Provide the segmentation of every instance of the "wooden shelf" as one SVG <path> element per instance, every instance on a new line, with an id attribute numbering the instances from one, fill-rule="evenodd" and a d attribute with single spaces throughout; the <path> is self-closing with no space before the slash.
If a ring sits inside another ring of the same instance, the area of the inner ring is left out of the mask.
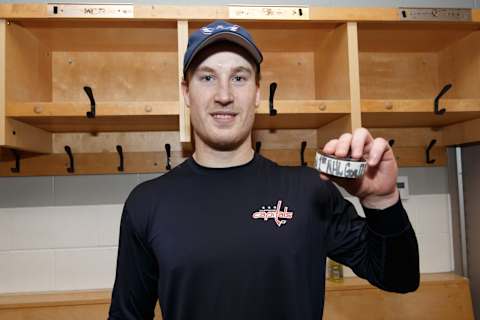
<path id="1" fill-rule="evenodd" d="M 361 99 L 362 121 L 363 126 L 371 128 L 376 127 L 441 127 L 473 119 L 480 118 L 480 99 L 441 99 L 439 103 L 439 109 L 445 108 L 446 112 L 442 115 L 438 115 L 434 114 L 434 98 L 430 99 L 390 99 L 386 100 L 378 99 Z"/>
<path id="2" fill-rule="evenodd" d="M 284 129 L 319 128 L 345 115 L 350 114 L 352 110 L 350 78 L 349 50 L 351 46 L 349 41 L 353 36 L 352 32 L 345 23 L 328 23 L 288 21 L 270 21 L 266 22 L 250 21 L 241 21 L 242 26 L 248 29 L 262 53 L 264 58 L 261 68 L 260 96 L 263 100 L 257 112 L 255 124 L 255 129 Z M 277 83 L 277 88 L 274 95 L 274 106 L 279 115 L 270 116 L 268 104 L 271 83 Z M 189 23 L 189 32 L 197 29 L 209 21 L 197 21 Z"/>
<path id="3" fill-rule="evenodd" d="M 474 125 L 480 117 L 480 92 L 476 85 L 480 80 L 480 33 L 478 24 L 416 23 L 359 23 L 359 48 L 362 125 L 370 128 L 383 127 L 393 128 L 412 127 L 431 127 L 443 130 L 445 146 L 480 141 L 479 127 Z M 453 85 L 439 101 L 439 109 L 446 108 L 446 113 L 442 115 L 434 115 L 434 100 L 443 86 L 448 83 Z"/>
<path id="4" fill-rule="evenodd" d="M 59 102 L 51 103 L 45 102 L 11 103 L 7 105 L 6 116 L 21 121 L 50 132 L 80 132 L 125 131 L 179 131 L 179 111 L 178 102 L 174 101 L 159 102 L 155 101 L 133 102 L 97 102 L 96 107 L 96 118 L 87 118 L 85 113 L 91 109 L 89 103 L 69 102 Z M 275 105 L 278 114 L 270 117 L 268 101 L 262 101 L 256 116 L 255 128 L 263 129 L 317 128 L 350 112 L 350 100 L 276 100 Z"/>
<path id="5" fill-rule="evenodd" d="M 5 150 L 0 155 L 0 176 L 54 176 L 100 174 L 148 173 L 159 173 L 166 172 L 167 157 L 164 151 L 128 152 L 124 150 L 124 171 L 119 171 L 118 167 L 120 162 L 118 154 L 111 148 L 107 151 L 91 153 L 80 152 L 72 147 L 73 152 L 75 172 L 67 172 L 69 165 L 69 159 L 66 153 L 57 153 L 42 155 L 21 153 L 20 164 L 20 172 L 16 173 L 10 170 L 16 166 L 13 155 Z M 431 164 L 426 164 L 425 153 L 425 148 L 419 147 L 394 147 L 394 152 L 397 158 L 397 162 L 400 167 L 445 166 L 447 162 L 446 151 L 444 147 L 433 147 L 430 153 L 435 162 Z M 299 166 L 301 162 L 300 151 L 300 144 L 297 148 L 279 149 L 262 149 L 260 154 L 265 157 L 274 161 L 280 165 L 289 166 Z M 171 160 L 172 168 L 184 161 L 189 154 L 185 152 L 171 151 Z M 304 160 L 309 167 L 314 167 L 315 154 L 317 148 L 307 147 L 304 152 Z"/>
<path id="6" fill-rule="evenodd" d="M 255 129 L 315 129 L 320 127 L 345 115 L 350 113 L 350 100 L 274 100 L 274 107 L 277 111 L 277 115 L 273 116 L 269 115 L 269 105 L 268 101 L 263 101 L 257 110 L 255 124 Z"/>
<path id="7" fill-rule="evenodd" d="M 96 119 L 86 118 L 86 112 L 90 110 L 90 105 L 86 103 L 74 102 L 59 102 L 53 103 L 43 102 L 11 103 L 7 105 L 6 116 L 51 132 L 88 132 L 111 131 L 175 131 L 179 130 L 178 117 L 178 102 L 174 101 L 159 102 L 155 101 L 133 102 L 98 102 L 96 106 Z M 441 127 L 473 119 L 480 118 L 480 99 L 446 99 L 441 101 L 441 108 L 445 107 L 448 111 L 443 115 L 434 115 L 433 110 L 433 103 L 431 99 L 417 99 L 415 100 L 362 100 L 362 125 L 369 128 L 382 127 Z M 350 100 L 274 100 L 274 106 L 278 113 L 275 117 L 269 115 L 269 101 L 263 101 L 257 111 L 255 129 L 294 129 L 319 128 L 341 117 L 350 113 Z"/>
<path id="8" fill-rule="evenodd" d="M 19 19 L 8 23 L 2 22 L 5 47 L 5 118 L 16 120 L 47 132 L 77 132 L 179 130 L 179 64 L 177 23 L 173 21 L 152 21 L 92 20 Z M 90 101 L 83 87 L 88 85 L 92 90 L 96 106 L 96 117 L 92 119 L 86 117 L 86 112 L 90 110 Z"/>
<path id="9" fill-rule="evenodd" d="M 480 27 L 476 24 L 429 23 L 421 22 L 400 23 L 386 22 L 384 23 L 359 23 L 358 30 L 362 125 L 369 128 L 378 127 L 442 127 L 478 118 L 480 117 L 480 90 L 475 86 L 480 80 Z M 446 113 L 442 115 L 434 115 L 434 100 L 444 86 L 449 83 L 453 86 L 439 99 L 439 109 L 446 108 Z"/>
<path id="10" fill-rule="evenodd" d="M 362 99 L 362 112 L 397 112 L 401 113 L 406 112 L 416 113 L 415 112 L 427 113 L 429 112 L 433 113 L 434 107 L 434 98 L 429 99 L 398 99 L 394 100 L 390 99 L 388 100 L 376 99 Z M 476 99 L 441 99 L 439 103 L 439 108 L 447 108 L 447 112 L 480 112 L 480 98 Z"/>
<path id="11" fill-rule="evenodd" d="M 145 173 L 166 172 L 166 157 L 165 144 L 169 143 L 171 151 L 171 162 L 172 168 L 185 160 L 191 153 L 183 149 L 179 141 L 179 131 L 163 132 L 100 132 L 96 134 L 82 133 L 57 133 L 53 134 L 51 153 L 42 155 L 20 152 L 20 172 L 11 172 L 16 165 L 13 152 L 5 149 L 0 152 L 0 176 L 33 176 L 99 174 Z M 316 139 L 316 129 L 304 130 L 283 130 L 276 132 L 268 130 L 255 130 L 251 145 L 255 146 L 257 141 L 261 142 L 260 154 L 283 165 L 300 165 L 301 142 L 305 140 L 307 148 L 304 152 L 304 159 L 309 166 L 313 166 L 317 144 Z M 70 164 L 68 156 L 65 151 L 65 146 L 69 146 L 73 153 L 75 172 L 71 173 L 66 170 Z M 116 150 L 118 145 L 122 147 L 124 162 L 124 171 L 119 171 L 120 157 Z"/>
<path id="12" fill-rule="evenodd" d="M 135 116 L 132 115 L 128 116 L 98 116 L 92 120 L 85 117 L 62 117 L 58 116 L 52 117 L 27 117 L 15 118 L 21 121 L 50 132 L 114 132 L 137 131 L 175 131 L 179 129 L 178 116 L 157 116 L 153 115 Z"/>
<path id="13" fill-rule="evenodd" d="M 211 20 L 216 19 L 231 19 L 228 6 L 202 6 L 160 5 L 156 4 L 152 5 L 135 4 L 137 5 L 132 5 L 134 13 L 134 19 L 151 20 L 163 19 L 168 20 L 183 19 L 202 20 L 207 19 Z M 312 6 L 308 6 L 310 10 L 309 21 L 331 21 L 335 22 L 350 21 L 399 21 L 401 16 L 398 8 L 373 7 L 339 8 Z M 24 4 L 16 3 L 8 3 L 0 5 L 0 17 L 20 19 L 37 18 L 49 18 L 47 4 L 39 3 Z M 472 21 L 480 21 L 480 9 L 472 9 Z M 255 20 L 268 20 L 272 18 L 265 15 L 264 19 L 252 19 Z M 56 20 L 61 20 L 61 17 L 55 17 Z M 99 20 L 103 18 L 96 18 Z"/>
<path id="14" fill-rule="evenodd" d="M 137 4 L 133 6 L 135 19 L 151 20 L 160 19 L 191 19 L 195 20 L 202 19 L 230 19 L 228 6 L 189 6 L 167 5 L 145 5 Z M 309 20 L 328 21 L 396 21 L 400 20 L 399 10 L 395 8 L 341 8 L 321 7 L 311 6 Z M 47 4 L 42 4 L 38 3 L 26 4 L 9 3 L 0 5 L 0 17 L 4 17 L 21 19 L 30 18 L 49 18 Z M 477 18 L 476 10 L 473 10 L 473 16 Z M 59 16 L 55 19 L 62 19 Z M 265 19 L 270 18 L 265 15 Z"/>
<path id="15" fill-rule="evenodd" d="M 317 128 L 327 124 L 343 116 L 345 114 L 337 113 L 325 113 L 321 114 L 315 113 L 310 114 L 306 113 L 297 113 L 293 114 L 279 114 L 275 116 L 271 116 L 267 114 L 261 114 L 256 116 L 254 127 L 256 129 L 300 129 Z"/>
<path id="16" fill-rule="evenodd" d="M 166 101 L 162 102 L 154 101 L 110 102 L 103 102 L 96 103 L 96 118 L 87 118 L 85 113 L 91 109 L 90 104 L 77 102 L 47 102 L 9 103 L 7 106 L 6 116 L 15 119 L 50 132 L 90 132 L 113 131 L 178 131 L 179 127 L 178 112 L 178 101 Z"/>
<path id="17" fill-rule="evenodd" d="M 119 161 L 118 153 L 110 152 L 84 153 L 75 153 L 75 148 L 73 151 L 75 172 L 68 172 L 69 163 L 69 159 L 66 153 L 59 153 L 44 155 L 22 155 L 20 162 L 20 172 L 16 173 L 10 170 L 15 167 L 15 162 L 12 155 L 5 152 L 0 163 L 0 176 L 53 176 L 76 175 L 101 174 L 147 173 L 161 173 L 166 172 L 167 157 L 165 151 L 149 152 L 124 152 L 124 171 L 118 171 Z M 266 149 L 261 151 L 262 155 L 276 162 L 281 165 L 290 166 L 296 166 L 300 165 L 300 147 L 298 150 L 286 149 Z M 172 168 L 185 161 L 188 155 L 184 152 L 174 151 L 171 154 L 171 164 Z M 308 166 L 313 167 L 314 165 L 316 148 L 307 148 L 304 153 L 304 159 Z"/>
<path id="18" fill-rule="evenodd" d="M 0 176 L 53 176 L 76 175 L 111 174 L 138 173 L 155 173 L 166 172 L 167 157 L 165 152 L 124 152 L 124 171 L 118 171 L 119 161 L 120 163 L 118 154 L 113 152 L 87 153 L 76 153 L 73 149 L 74 167 L 75 172 L 71 173 L 66 170 L 69 168 L 69 159 L 66 153 L 61 154 L 59 153 L 44 155 L 37 155 L 33 157 L 25 158 L 21 158 L 19 173 L 12 173 L 10 169 L 15 167 L 14 160 L 0 162 Z M 172 168 L 176 166 L 185 160 L 184 156 L 180 151 L 171 152 L 171 164 Z"/>

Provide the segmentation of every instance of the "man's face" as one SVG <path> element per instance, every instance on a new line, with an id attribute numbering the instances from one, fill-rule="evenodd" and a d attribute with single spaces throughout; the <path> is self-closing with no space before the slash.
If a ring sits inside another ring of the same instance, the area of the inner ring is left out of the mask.
<path id="1" fill-rule="evenodd" d="M 229 44 L 220 44 L 205 48 L 197 58 L 199 62 L 192 66 L 192 70 L 188 84 L 183 82 L 182 87 L 186 105 L 190 108 L 192 123 L 196 137 L 212 148 L 218 150 L 232 150 L 237 148 L 249 138 L 255 117 L 255 110 L 260 104 L 260 91 L 255 79 L 255 68 L 245 57 L 245 53 L 235 45 Z"/>

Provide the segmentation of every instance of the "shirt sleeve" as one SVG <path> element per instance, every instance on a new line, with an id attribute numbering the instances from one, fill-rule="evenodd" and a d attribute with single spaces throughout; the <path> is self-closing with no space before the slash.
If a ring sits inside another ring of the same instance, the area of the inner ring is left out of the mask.
<path id="1" fill-rule="evenodd" d="M 417 239 L 406 212 L 403 207 L 400 199 L 390 207 L 380 210 L 363 207 L 366 218 L 360 217 L 352 203 L 345 199 L 333 183 L 327 182 L 330 198 L 330 213 L 326 235 L 327 239 L 327 256 L 334 260 L 350 267 L 356 275 L 366 279 L 372 284 L 384 290 L 402 293 L 413 291 L 418 288 L 420 276 L 419 271 L 419 256 Z"/>
<path id="2" fill-rule="evenodd" d="M 132 213 L 135 209 L 128 205 L 128 199 L 122 213 L 116 271 L 116 276 L 112 294 L 112 299 L 109 312 L 109 319 L 114 320 L 153 319 L 155 306 L 158 299 L 157 288 L 158 271 L 156 259 L 142 235 L 136 230 L 135 225 L 132 221 Z"/>

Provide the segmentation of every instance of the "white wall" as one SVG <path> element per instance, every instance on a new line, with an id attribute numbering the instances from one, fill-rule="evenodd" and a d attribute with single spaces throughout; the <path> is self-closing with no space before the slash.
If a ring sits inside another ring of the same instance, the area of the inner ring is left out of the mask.
<path id="1" fill-rule="evenodd" d="M 14 292 L 87 289 L 98 288 L 111 288 L 114 280 L 120 220 L 123 204 L 113 205 L 75 206 L 4 208 L 0 209 L 0 292 Z"/>
<path id="2" fill-rule="evenodd" d="M 420 259 L 420 269 L 421 273 L 427 273 L 446 272 L 453 271 L 454 266 L 453 255 L 450 200 L 449 194 L 425 194 L 423 195 L 412 195 L 407 199 L 402 201 L 411 222 L 416 233 L 419 245 Z M 349 197 L 345 197 L 352 202 L 353 202 L 358 212 L 363 213 L 361 206 L 357 198 Z M 345 268 L 344 273 L 345 276 L 355 276 L 349 268 Z"/>
<path id="3" fill-rule="evenodd" d="M 123 204 L 97 205 L 0 208 L 0 293 L 17 292 L 111 288 L 114 280 L 120 218 Z M 433 194 L 431 195 L 412 195 L 404 203 L 419 239 L 421 268 L 421 272 L 441 272 L 453 270 L 450 219 L 450 206 L 448 194 Z M 356 198 L 347 198 L 356 204 L 357 210 L 362 210 Z M 345 270 L 346 276 L 352 276 L 351 271 Z"/>

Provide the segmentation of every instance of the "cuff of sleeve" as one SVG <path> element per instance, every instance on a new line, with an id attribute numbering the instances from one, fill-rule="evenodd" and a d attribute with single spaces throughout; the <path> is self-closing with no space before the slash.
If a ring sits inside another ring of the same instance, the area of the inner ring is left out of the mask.
<path id="1" fill-rule="evenodd" d="M 387 208 L 383 209 L 375 209 L 363 207 L 367 219 L 367 223 L 370 229 L 376 233 L 383 236 L 388 236 L 397 234 L 402 232 L 410 226 L 409 218 L 402 204 L 400 198 L 395 204 Z"/>

